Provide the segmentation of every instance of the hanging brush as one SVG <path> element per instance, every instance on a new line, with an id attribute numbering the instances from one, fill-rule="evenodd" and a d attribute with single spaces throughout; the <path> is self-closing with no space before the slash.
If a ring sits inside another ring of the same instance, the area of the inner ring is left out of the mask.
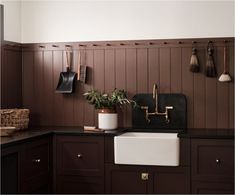
<path id="1" fill-rule="evenodd" d="M 217 73 L 213 58 L 213 53 L 214 49 L 213 44 L 211 41 L 209 41 L 207 47 L 207 54 L 206 69 L 206 76 L 209 77 L 216 77 L 217 75 Z"/>
<path id="2" fill-rule="evenodd" d="M 192 55 L 190 61 L 190 71 L 194 73 L 196 73 L 200 71 L 199 61 L 198 60 L 197 54 L 197 50 L 193 45 L 192 50 Z M 192 43 L 195 44 L 195 42 Z"/>
<path id="3" fill-rule="evenodd" d="M 227 65 L 226 60 L 227 62 L 226 58 L 227 54 L 227 49 L 225 44 L 224 49 L 224 68 L 223 72 L 219 78 L 218 80 L 221 82 L 230 82 L 231 80 L 231 78 L 227 70 Z M 226 45 L 226 40 L 225 43 Z"/>

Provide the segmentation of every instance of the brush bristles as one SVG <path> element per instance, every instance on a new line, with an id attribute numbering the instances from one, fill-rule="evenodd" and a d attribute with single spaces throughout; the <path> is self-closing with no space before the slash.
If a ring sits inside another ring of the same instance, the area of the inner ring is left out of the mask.
<path id="1" fill-rule="evenodd" d="M 190 71 L 194 73 L 196 73 L 200 71 L 200 67 L 198 62 L 198 58 L 197 58 L 196 54 L 192 54 L 190 61 Z"/>
<path id="2" fill-rule="evenodd" d="M 217 75 L 217 73 L 215 65 L 213 61 L 212 55 L 211 57 L 209 54 L 208 59 L 206 65 L 206 76 L 209 77 L 216 77 Z"/>

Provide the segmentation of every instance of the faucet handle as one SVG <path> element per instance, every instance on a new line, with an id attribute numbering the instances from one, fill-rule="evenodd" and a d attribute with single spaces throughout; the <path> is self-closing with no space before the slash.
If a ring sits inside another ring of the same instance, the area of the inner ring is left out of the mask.
<path id="1" fill-rule="evenodd" d="M 148 106 L 141 106 L 141 109 L 146 110 L 148 110 Z"/>
<path id="2" fill-rule="evenodd" d="M 167 106 L 164 108 L 168 110 L 171 109 L 172 111 L 173 107 L 173 106 Z"/>

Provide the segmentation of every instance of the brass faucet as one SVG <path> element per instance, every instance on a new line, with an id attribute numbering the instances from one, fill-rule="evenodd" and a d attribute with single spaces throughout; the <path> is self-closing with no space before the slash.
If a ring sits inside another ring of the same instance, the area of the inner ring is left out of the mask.
<path id="1" fill-rule="evenodd" d="M 150 122 L 149 116 L 154 115 L 159 116 L 157 115 L 161 116 L 165 116 L 165 119 L 166 123 L 169 123 L 170 121 L 168 114 L 168 110 L 172 110 L 173 108 L 173 106 L 165 106 L 165 112 L 159 112 L 158 109 L 158 89 L 156 84 L 154 84 L 153 87 L 153 100 L 155 104 L 155 112 L 149 112 L 148 110 L 148 106 L 141 106 L 141 109 L 145 110 L 145 118 L 147 122 L 147 123 L 151 123 Z"/>

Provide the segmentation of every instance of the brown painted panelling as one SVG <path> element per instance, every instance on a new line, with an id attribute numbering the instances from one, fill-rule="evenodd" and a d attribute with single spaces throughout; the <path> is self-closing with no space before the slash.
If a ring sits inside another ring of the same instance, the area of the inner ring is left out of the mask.
<path id="1" fill-rule="evenodd" d="M 52 89 L 53 95 L 53 104 L 52 102 L 53 108 L 53 121 L 54 125 L 59 126 L 63 126 L 64 124 L 64 117 L 63 110 L 64 104 L 62 94 L 55 93 L 55 92 L 59 79 L 60 72 L 62 71 L 63 67 L 63 55 L 62 57 L 63 52 L 61 51 L 53 51 L 53 55 L 52 59 L 53 63 L 53 73 L 52 77 L 53 79 L 53 91 Z"/>
<path id="2" fill-rule="evenodd" d="M 171 74 L 170 69 L 171 64 L 170 57 L 170 48 L 160 48 L 160 78 L 159 91 L 162 93 L 170 93 L 170 72 Z"/>
<path id="3" fill-rule="evenodd" d="M 126 54 L 125 49 L 116 49 L 115 60 L 115 85 L 116 83 L 115 87 L 118 89 L 126 89 L 126 63 L 125 58 L 126 60 Z M 126 126 L 126 108 L 121 108 L 123 109 L 118 108 L 117 111 L 119 115 L 118 122 L 121 127 Z"/>
<path id="4" fill-rule="evenodd" d="M 126 52 L 126 89 L 128 93 L 128 97 L 132 98 L 137 92 L 137 57 L 136 59 L 137 54 L 136 49 L 127 49 Z M 132 114 L 131 107 L 127 107 L 127 111 L 126 116 L 127 122 L 126 126 L 130 127 L 131 125 Z"/>
<path id="5" fill-rule="evenodd" d="M 87 80 L 87 84 L 85 86 L 84 90 L 87 91 L 91 89 L 94 84 L 94 51 L 92 50 L 87 50 L 86 52 L 87 56 L 86 54 L 87 59 L 86 64 L 88 67 Z M 95 119 L 94 108 L 93 106 L 88 104 L 86 100 L 84 103 L 84 125 L 95 125 Z M 84 102 L 84 99 L 83 100 Z"/>
<path id="6" fill-rule="evenodd" d="M 170 56 L 171 66 L 170 73 L 171 79 L 170 77 L 171 84 L 170 89 L 171 93 L 181 93 L 182 89 L 182 74 L 181 57 L 181 48 L 171 48 L 171 58 Z"/>
<path id="7" fill-rule="evenodd" d="M 148 56 L 147 49 L 144 49 L 140 48 L 142 49 L 137 49 L 137 93 L 146 93 L 148 90 Z"/>
<path id="8" fill-rule="evenodd" d="M 229 111 L 229 84 L 220 82 L 218 82 L 217 87 L 217 127 L 220 128 L 228 128 L 229 126 L 229 115 L 228 117 Z M 216 52 L 216 58 L 218 74 L 219 76 L 222 74 L 223 70 L 223 47 L 217 47 Z"/>
<path id="9" fill-rule="evenodd" d="M 23 103 L 24 107 L 28 108 L 32 108 L 30 110 L 30 124 L 34 124 L 34 118 L 35 120 L 34 114 L 35 114 L 34 110 L 35 105 L 34 100 L 34 81 L 33 81 L 30 79 L 34 77 L 34 59 L 33 52 L 24 52 L 22 57 L 23 69 L 23 78 L 22 82 L 23 86 L 23 92 L 22 90 L 23 96 Z"/>
<path id="10" fill-rule="evenodd" d="M 193 128 L 194 126 L 194 105 L 193 88 L 193 80 L 194 74 L 192 74 L 189 70 L 189 60 L 191 56 L 191 48 L 182 48 L 182 93 L 186 95 L 187 101 L 187 124 L 188 128 Z"/>
<path id="11" fill-rule="evenodd" d="M 206 78 L 204 74 L 204 67 L 205 62 L 203 61 L 202 60 L 201 67 L 201 71 L 203 74 L 194 74 L 193 80 L 194 78 L 193 84 L 195 85 L 193 86 L 194 92 L 193 90 L 194 98 L 194 128 L 201 128 L 205 127 L 205 78 Z M 198 48 L 197 50 L 198 58 L 201 59 L 205 59 L 205 48 Z M 193 74 L 192 72 L 191 74 Z"/>
<path id="12" fill-rule="evenodd" d="M 159 56 L 159 49 L 157 48 L 149 48 L 148 51 L 148 92 L 151 93 L 152 93 L 153 89 L 153 85 L 156 84 L 159 86 L 160 73 Z"/>
<path id="13" fill-rule="evenodd" d="M 3 44 L 1 50 L 2 54 L 1 59 L 1 108 L 18 108 L 22 107 L 22 55 L 21 48 L 14 44 L 15 43 L 7 42 L 3 42 Z"/>
<path id="14" fill-rule="evenodd" d="M 97 125 L 97 111 L 85 101 L 83 93 L 92 88 L 107 92 L 111 91 L 115 88 L 127 90 L 129 98 L 138 93 L 152 93 L 152 87 L 154 83 L 158 84 L 161 93 L 181 93 L 185 94 L 187 98 L 188 128 L 233 128 L 234 119 L 234 83 L 219 83 L 218 78 L 207 78 L 204 73 L 206 62 L 206 46 L 209 39 L 201 39 L 197 39 L 198 56 L 201 68 L 200 73 L 192 73 L 189 71 L 191 54 L 192 39 L 185 39 L 179 44 L 179 40 L 166 40 L 138 41 L 139 44 L 135 44 L 136 41 L 91 42 L 83 43 L 87 47 L 81 46 L 77 43 L 59 43 L 58 47 L 54 47 L 50 44 L 42 44 L 46 48 L 39 47 L 39 44 L 24 44 L 23 55 L 23 94 L 24 106 L 30 108 L 33 114 L 31 119 L 33 125 L 61 125 L 70 126 Z M 77 71 L 78 50 L 81 51 L 82 64 L 86 64 L 88 68 L 87 81 L 86 85 L 76 81 L 76 90 L 74 94 L 64 95 L 55 93 L 55 89 L 57 85 L 59 74 L 62 70 L 65 71 L 65 56 L 63 51 L 66 44 L 72 45 L 74 53 L 73 69 Z M 214 41 L 215 51 L 215 61 L 218 72 L 218 77 L 222 73 L 223 63 L 223 39 L 210 39 Z M 122 110 L 118 109 L 119 114 L 119 126 L 131 126 L 131 108 L 124 107 Z M 228 55 L 230 73 L 233 77 L 234 65 L 234 58 L 233 41 L 230 37 L 229 42 L 229 57 Z"/>
<path id="15" fill-rule="evenodd" d="M 234 80 L 234 47 L 230 47 L 228 48 L 229 50 L 228 54 L 229 54 L 228 58 L 229 68 L 229 73 L 232 78 L 233 78 L 233 83 L 232 81 L 229 85 L 229 128 L 234 128 L 234 82 L 233 84 Z"/>

